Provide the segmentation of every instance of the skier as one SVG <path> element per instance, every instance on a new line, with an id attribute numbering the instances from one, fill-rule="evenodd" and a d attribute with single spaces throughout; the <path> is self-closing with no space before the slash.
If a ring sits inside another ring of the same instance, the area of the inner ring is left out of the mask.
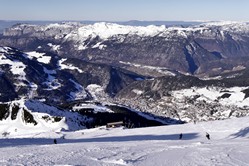
<path id="1" fill-rule="evenodd" d="M 209 133 L 206 132 L 206 137 L 209 141 L 210 140 L 210 136 Z"/>
<path id="2" fill-rule="evenodd" d="M 183 134 L 182 133 L 179 135 L 179 139 L 182 139 Z"/>

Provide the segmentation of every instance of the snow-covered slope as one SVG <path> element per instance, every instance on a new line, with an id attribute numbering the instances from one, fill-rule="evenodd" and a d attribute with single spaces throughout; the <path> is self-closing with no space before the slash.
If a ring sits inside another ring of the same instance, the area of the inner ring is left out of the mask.
<path id="1" fill-rule="evenodd" d="M 67 74 L 64 69 L 69 69 L 66 64 L 60 63 L 61 59 L 54 55 L 43 53 L 33 51 L 24 53 L 16 49 L 8 47 L 0 47 L 0 59 L 1 79 L 4 79 L 10 83 L 8 83 L 10 87 L 5 89 L 1 88 L 2 93 L 0 101 L 6 101 L 13 100 L 13 97 L 7 96 L 7 94 L 2 91 L 8 91 L 13 90 L 19 98 L 20 97 L 32 98 L 40 96 L 38 98 L 46 98 L 48 92 L 52 93 L 51 94 L 60 92 L 61 97 L 57 96 L 53 99 L 56 103 L 60 100 L 68 100 L 83 99 L 87 98 L 87 93 L 82 86 L 78 83 L 76 79 L 69 75 L 63 76 Z M 75 70 L 74 68 L 70 68 L 70 70 Z M 62 68 L 61 65 L 65 65 Z"/>
<path id="2" fill-rule="evenodd" d="M 0 103 L 1 109 L 0 120 L 1 132 L 5 134 L 2 135 L 17 137 L 21 134 L 26 133 L 28 136 L 34 134 L 51 131 L 72 130 L 77 130 L 85 128 L 85 123 L 92 120 L 86 117 L 81 115 L 76 112 L 71 112 L 67 110 L 63 110 L 43 103 L 39 101 L 33 100 L 29 100 L 21 99 L 13 101 L 4 103 Z"/>
<path id="3" fill-rule="evenodd" d="M 6 136 L 8 139 L 1 136 L 0 143 L 1 152 L 0 153 L 1 157 L 0 164 L 3 165 L 92 165 L 115 166 L 120 166 L 124 165 L 131 166 L 148 166 L 155 165 L 162 166 L 167 165 L 178 166 L 201 165 L 205 166 L 216 165 L 247 166 L 249 162 L 248 156 L 249 142 L 248 144 L 249 133 L 248 126 L 249 118 L 239 118 L 229 120 L 210 122 L 205 122 L 194 124 L 190 124 L 167 126 L 132 129 L 125 129 L 121 128 L 111 129 L 106 129 L 103 127 L 73 132 L 46 132 L 34 135 L 29 135 L 30 138 L 25 138 L 27 135 L 18 138 Z M 207 131 L 212 139 L 208 140 L 205 136 Z M 179 133 L 183 134 L 182 140 L 179 140 Z M 54 138 L 57 139 L 57 144 L 52 143 Z"/>
<path id="4" fill-rule="evenodd" d="M 0 101 L 10 101 L 20 97 L 31 98 L 41 98 L 45 99 L 49 102 L 55 104 L 77 100 L 81 100 L 93 98 L 95 94 L 91 94 L 84 88 L 90 85 L 95 85 L 102 89 L 105 97 L 108 98 L 108 93 L 113 95 L 119 91 L 122 87 L 134 82 L 138 78 L 143 80 L 143 77 L 131 72 L 127 73 L 123 70 L 106 65 L 93 64 L 80 60 L 72 58 L 61 58 L 56 54 L 45 52 L 39 52 L 35 51 L 23 52 L 17 49 L 8 47 L 0 47 L 0 69 L 1 73 L 0 78 L 1 84 L 5 84 L 0 89 Z M 116 83 L 114 80 L 115 75 L 119 75 L 120 82 Z"/>

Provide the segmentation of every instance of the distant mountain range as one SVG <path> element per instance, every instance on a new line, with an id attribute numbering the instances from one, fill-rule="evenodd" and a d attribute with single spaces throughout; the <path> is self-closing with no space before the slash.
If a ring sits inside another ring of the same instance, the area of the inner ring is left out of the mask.
<path id="1" fill-rule="evenodd" d="M 133 20 L 129 20 L 131 21 L 117 22 L 109 21 L 110 24 L 111 23 L 115 23 L 123 25 L 140 26 L 156 25 L 161 26 L 159 25 L 174 26 L 185 26 L 196 25 L 204 22 L 200 21 L 145 21 Z M 0 33 L 1 33 L 5 30 L 3 29 L 9 28 L 14 25 L 23 23 L 37 25 L 43 25 L 55 23 L 72 22 L 79 22 L 83 24 L 92 24 L 100 22 L 108 22 L 108 21 L 69 21 L 66 20 L 62 21 L 24 21 L 6 20 L 0 20 Z"/>
<path id="2" fill-rule="evenodd" d="M 138 26 L 129 26 L 103 22 L 94 24 L 68 23 L 41 25 L 18 24 L 10 28 L 6 29 L 0 37 L 0 45 L 5 46 L 9 46 L 21 49 L 27 51 L 37 51 L 44 52 L 51 51 L 62 57 L 72 57 L 95 63 L 102 63 L 111 64 L 117 66 L 137 64 L 167 68 L 173 70 L 196 75 L 215 75 L 236 70 L 241 70 L 248 66 L 249 44 L 249 27 L 248 23 L 240 22 L 217 22 L 207 23 L 186 27 L 176 27 L 156 26 L 152 25 L 144 27 Z"/>

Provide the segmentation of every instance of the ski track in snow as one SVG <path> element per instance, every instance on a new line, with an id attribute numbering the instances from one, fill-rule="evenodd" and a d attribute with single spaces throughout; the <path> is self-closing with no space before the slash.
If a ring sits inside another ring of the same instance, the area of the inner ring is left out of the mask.
<path id="1" fill-rule="evenodd" d="M 248 129 L 249 123 L 249 117 L 219 121 L 207 122 L 202 122 L 195 124 L 189 123 L 189 124 L 142 128 L 134 129 L 125 129 L 121 128 L 109 129 L 103 127 L 72 132 L 68 131 L 58 132 L 49 132 L 27 137 L 22 137 L 16 138 L 10 135 L 6 137 L 0 136 L 0 165 L 78 165 L 111 166 L 149 166 L 153 165 L 162 166 L 166 165 L 181 166 L 208 166 L 212 165 L 217 166 L 229 165 L 234 166 L 247 166 L 249 162 L 248 154 L 249 144 L 249 133 Z M 211 140 L 205 139 L 205 132 L 209 132 L 211 136 Z M 179 133 L 183 133 L 183 139 L 179 140 Z M 55 137 L 58 144 L 52 143 Z"/>

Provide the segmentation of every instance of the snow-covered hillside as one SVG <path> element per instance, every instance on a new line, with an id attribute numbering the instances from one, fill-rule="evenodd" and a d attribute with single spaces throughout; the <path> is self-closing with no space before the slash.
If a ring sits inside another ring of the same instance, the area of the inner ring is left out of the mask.
<path id="1" fill-rule="evenodd" d="M 92 120 L 91 119 L 81 115 L 76 112 L 71 112 L 67 110 L 63 110 L 43 103 L 39 101 L 33 100 L 29 100 L 21 99 L 13 101 L 4 103 L 0 103 L 1 110 L 0 111 L 0 124 L 1 128 L 0 131 L 2 135 L 14 137 L 18 137 L 24 133 L 26 133 L 27 136 L 44 132 L 52 131 L 71 130 L 77 130 L 85 128 L 85 123 Z"/>
<path id="2" fill-rule="evenodd" d="M 84 100 L 94 98 L 96 98 L 96 94 L 90 94 L 96 87 L 104 93 L 102 96 L 107 100 L 109 94 L 115 94 L 123 87 L 139 79 L 143 79 L 143 76 L 106 65 L 88 63 L 88 62 L 73 58 L 61 58 L 56 54 L 49 52 L 41 52 L 33 51 L 23 52 L 17 49 L 9 47 L 0 47 L 0 82 L 5 85 L 0 88 L 0 101 L 11 101 L 21 97 L 30 98 L 42 98 L 51 103 L 59 103 L 68 102 L 76 100 Z M 116 75 L 119 75 L 121 81 L 116 83 L 114 79 Z M 89 86 L 88 90 L 84 89 Z"/>
<path id="3" fill-rule="evenodd" d="M 60 59 L 54 55 L 53 56 L 49 54 L 34 51 L 25 53 L 13 48 L 7 47 L 0 47 L 0 68 L 2 75 L 1 79 L 5 79 L 9 87 L 4 90 L 1 87 L 0 94 L 1 101 L 6 101 L 13 100 L 13 98 L 24 97 L 29 98 L 38 97 L 42 97 L 42 93 L 51 91 L 51 94 L 61 92 L 67 93 L 65 98 L 68 100 L 83 99 L 87 97 L 87 92 L 85 91 L 83 86 L 78 83 L 76 79 L 69 75 L 65 78 L 63 78 L 66 71 L 72 70 L 76 70 L 77 67 L 74 67 L 71 63 L 70 66 L 65 64 L 66 59 Z M 14 91 L 16 96 L 11 98 L 10 95 L 6 94 L 5 95 L 6 91 Z M 56 102 L 62 99 L 63 94 L 61 93 L 59 98 L 56 97 L 52 99 Z M 67 88 L 64 87 L 68 84 Z M 47 94 L 43 97 L 46 98 Z"/>
<path id="4" fill-rule="evenodd" d="M 248 156 L 249 148 L 249 128 L 249 117 L 232 119 L 221 121 L 203 122 L 195 124 L 173 125 L 169 126 L 153 127 L 133 129 L 122 129 L 124 128 L 108 129 L 102 127 L 91 129 L 72 132 L 46 132 L 27 136 L 26 133 L 18 138 L 11 136 L 1 137 L 0 142 L 0 153 L 1 157 L 0 161 L 0 165 L 87 165 L 120 166 L 124 165 L 131 166 L 147 166 L 155 165 L 160 166 L 169 165 L 176 166 L 180 165 L 185 166 L 200 165 L 204 166 L 217 165 L 247 166 L 249 162 Z M 205 136 L 207 131 L 212 139 L 208 140 Z M 179 133 L 183 133 L 183 138 L 179 140 Z M 53 144 L 53 139 L 57 139 L 57 144 Z"/>

